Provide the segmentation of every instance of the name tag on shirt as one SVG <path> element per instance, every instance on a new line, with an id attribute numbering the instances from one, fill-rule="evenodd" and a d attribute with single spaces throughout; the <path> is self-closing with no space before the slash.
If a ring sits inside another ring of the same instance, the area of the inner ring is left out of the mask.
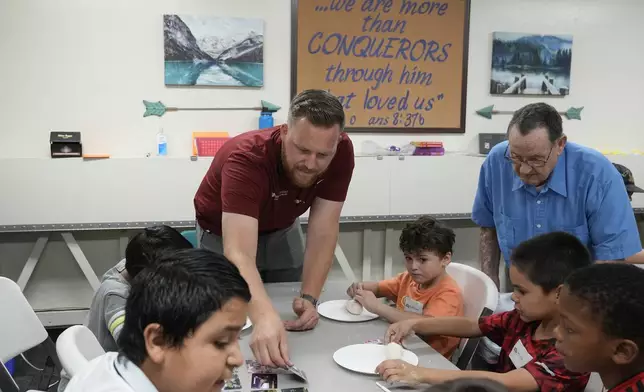
<path id="1" fill-rule="evenodd" d="M 404 311 L 419 314 L 423 314 L 423 310 L 424 306 L 423 303 L 414 300 L 407 296 L 406 295 L 403 299 Z"/>
<path id="2" fill-rule="evenodd" d="M 519 339 L 509 354 L 509 357 L 516 369 L 522 368 L 531 361 L 534 359 L 528 352 L 521 340 Z"/>

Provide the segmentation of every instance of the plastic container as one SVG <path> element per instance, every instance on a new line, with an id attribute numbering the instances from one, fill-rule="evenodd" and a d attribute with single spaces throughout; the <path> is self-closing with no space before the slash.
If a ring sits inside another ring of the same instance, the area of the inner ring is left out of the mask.
<path id="1" fill-rule="evenodd" d="M 167 138 L 164 134 L 162 129 L 161 128 L 159 132 L 157 135 L 157 155 L 160 156 L 167 156 Z"/>
<path id="2" fill-rule="evenodd" d="M 261 112 L 259 119 L 259 129 L 263 129 L 273 127 L 274 125 L 274 119 L 271 112 Z"/>

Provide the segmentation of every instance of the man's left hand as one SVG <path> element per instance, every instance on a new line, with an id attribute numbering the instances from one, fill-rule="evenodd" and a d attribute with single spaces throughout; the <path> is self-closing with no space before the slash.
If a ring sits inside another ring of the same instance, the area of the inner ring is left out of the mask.
<path id="1" fill-rule="evenodd" d="M 287 330 L 294 331 L 304 331 L 313 329 L 317 324 L 319 320 L 319 315 L 315 306 L 309 301 L 299 297 L 294 298 L 292 306 L 293 310 L 298 317 L 296 320 L 288 320 L 284 322 L 284 325 Z"/>

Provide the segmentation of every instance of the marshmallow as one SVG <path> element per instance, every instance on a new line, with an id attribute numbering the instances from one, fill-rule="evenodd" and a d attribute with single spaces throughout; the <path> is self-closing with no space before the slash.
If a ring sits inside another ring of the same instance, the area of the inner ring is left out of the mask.
<path id="1" fill-rule="evenodd" d="M 348 312 L 354 315 L 360 315 L 363 311 L 363 307 L 360 303 L 353 299 L 347 300 L 346 307 L 346 308 Z"/>
<path id="2" fill-rule="evenodd" d="M 386 358 L 389 360 L 397 360 L 402 359 L 403 350 L 402 346 L 394 342 L 391 342 L 385 346 L 386 354 Z"/>

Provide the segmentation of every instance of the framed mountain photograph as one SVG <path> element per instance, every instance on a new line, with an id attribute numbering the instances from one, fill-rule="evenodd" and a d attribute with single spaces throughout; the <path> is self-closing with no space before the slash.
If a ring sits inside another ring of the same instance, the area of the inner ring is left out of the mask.
<path id="1" fill-rule="evenodd" d="M 570 92 L 572 46 L 573 41 L 571 35 L 543 35 L 499 32 L 495 32 L 493 36 L 490 93 L 494 95 L 524 95 L 533 96 L 538 95 L 567 96 Z"/>
<path id="2" fill-rule="evenodd" d="M 259 87 L 263 86 L 263 38 L 264 21 L 260 19 L 174 15 L 164 15 L 164 40 L 165 84 L 179 86 L 220 86 Z"/>

